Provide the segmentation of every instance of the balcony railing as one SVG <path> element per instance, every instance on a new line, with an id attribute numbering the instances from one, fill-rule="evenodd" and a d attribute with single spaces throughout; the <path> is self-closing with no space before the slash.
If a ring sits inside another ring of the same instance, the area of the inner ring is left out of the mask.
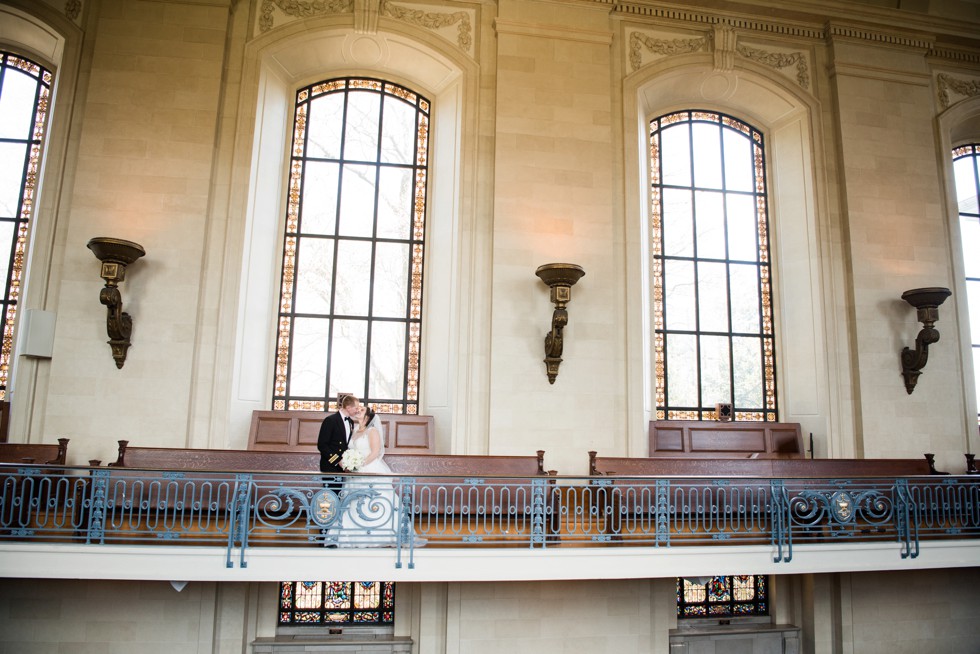
<path id="1" fill-rule="evenodd" d="M 923 541 L 980 537 L 980 478 L 967 476 L 829 479 L 810 479 L 535 476 L 471 478 L 206 471 L 183 472 L 134 469 L 0 465 L 0 541 L 88 544 L 222 546 L 227 549 L 226 566 L 247 567 L 246 551 L 260 547 L 392 547 L 396 567 L 414 567 L 414 551 L 418 546 L 560 548 L 596 546 L 615 547 L 671 547 L 689 545 L 772 545 L 775 563 L 791 561 L 795 544 L 886 541 L 900 544 L 900 558 L 917 558 Z"/>

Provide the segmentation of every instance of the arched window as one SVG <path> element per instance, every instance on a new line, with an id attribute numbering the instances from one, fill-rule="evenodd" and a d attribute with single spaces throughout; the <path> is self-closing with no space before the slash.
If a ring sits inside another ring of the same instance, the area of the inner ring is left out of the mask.
<path id="1" fill-rule="evenodd" d="M 762 133 L 735 118 L 710 111 L 689 110 L 661 116 L 650 121 L 652 299 L 657 419 L 714 419 L 716 404 L 731 404 L 736 420 L 777 421 L 776 384 L 764 147 Z"/>
<path id="2" fill-rule="evenodd" d="M 7 52 L 0 52 L 0 271 L 4 283 L 2 299 L 3 322 L 2 339 L 0 346 L 0 400 L 6 399 L 13 346 L 14 325 L 21 289 L 28 229 L 34 210 L 42 145 L 49 105 L 52 74 L 41 66 L 21 56 Z"/>
<path id="3" fill-rule="evenodd" d="M 969 144 L 953 149 L 953 163 L 963 256 L 973 360 L 973 368 L 975 375 L 980 374 L 980 254 L 980 184 L 980 144 Z M 974 384 L 977 395 L 977 406 L 980 407 L 980 379 L 976 379 Z M 978 423 L 980 423 L 980 411 L 978 411 Z"/>
<path id="4" fill-rule="evenodd" d="M 354 393 L 380 413 L 418 413 L 418 398 L 428 151 L 429 101 L 407 88 L 377 79 L 341 78 L 316 83 L 298 90 L 296 98 L 282 269 L 273 408 L 324 410 L 340 392 Z"/>

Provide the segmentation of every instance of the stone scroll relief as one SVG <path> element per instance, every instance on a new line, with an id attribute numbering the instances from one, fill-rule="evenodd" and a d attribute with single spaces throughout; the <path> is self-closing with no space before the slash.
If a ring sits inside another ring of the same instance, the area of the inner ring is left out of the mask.
<path id="1" fill-rule="evenodd" d="M 262 0 L 258 22 L 259 32 L 265 32 L 295 20 L 336 14 L 355 13 L 355 24 L 362 27 L 360 31 L 377 32 L 376 17 L 380 15 L 432 31 L 455 43 L 460 49 L 472 55 L 474 45 L 472 11 L 438 11 L 434 7 L 429 10 L 418 9 L 385 0 Z M 454 37 L 449 36 L 454 27 L 455 31 Z"/>
<path id="2" fill-rule="evenodd" d="M 644 65 L 643 57 L 644 51 L 655 55 L 668 56 L 701 51 L 707 49 L 710 38 L 709 36 L 686 39 L 677 38 L 673 39 L 659 39 L 636 31 L 630 33 L 629 42 L 629 59 L 632 70 L 636 71 Z"/>
<path id="3" fill-rule="evenodd" d="M 703 51 L 715 54 L 715 68 L 722 70 L 731 70 L 734 54 L 747 59 L 777 70 L 789 67 L 795 67 L 795 81 L 803 88 L 809 90 L 810 82 L 808 57 L 803 52 L 773 52 L 744 45 L 737 45 L 734 30 L 727 26 L 717 26 L 714 31 L 699 38 L 658 38 L 636 31 L 630 33 L 628 57 L 631 68 L 634 72 L 655 58 Z"/>
<path id="4" fill-rule="evenodd" d="M 967 98 L 974 97 L 980 95 L 980 80 L 966 80 L 958 79 L 944 73 L 939 73 L 936 78 L 938 98 L 941 107 L 944 110 L 950 107 L 953 103 L 950 99 L 950 92 L 962 97 Z"/>

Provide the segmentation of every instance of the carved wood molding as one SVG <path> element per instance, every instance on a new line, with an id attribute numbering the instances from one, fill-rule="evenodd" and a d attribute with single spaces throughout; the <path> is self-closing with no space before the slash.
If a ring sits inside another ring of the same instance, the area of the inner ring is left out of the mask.
<path id="1" fill-rule="evenodd" d="M 980 80 L 966 80 L 958 79 L 944 73 L 940 73 L 937 77 L 938 95 L 939 102 L 943 109 L 947 108 L 952 105 L 949 96 L 950 91 L 965 97 L 972 97 L 980 95 Z"/>

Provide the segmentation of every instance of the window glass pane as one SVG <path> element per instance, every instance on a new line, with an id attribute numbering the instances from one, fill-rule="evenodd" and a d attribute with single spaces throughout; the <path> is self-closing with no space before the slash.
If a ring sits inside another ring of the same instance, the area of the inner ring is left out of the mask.
<path id="1" fill-rule="evenodd" d="M 661 157 L 663 162 L 662 177 L 662 183 L 666 185 L 687 186 L 691 185 L 691 174 L 690 143 L 688 135 L 688 126 L 686 122 L 663 129 L 661 135 Z"/>
<path id="2" fill-rule="evenodd" d="M 959 213 L 977 213 L 977 201 L 976 160 L 975 156 L 967 156 L 954 160 L 953 164 L 957 202 L 959 206 Z"/>
<path id="3" fill-rule="evenodd" d="M 345 165 L 343 169 L 340 216 L 340 235 L 367 237 L 372 236 L 374 224 L 375 190 L 377 168 L 373 166 L 361 165 Z"/>
<path id="4" fill-rule="evenodd" d="M 7 221 L 0 221 L 0 252 L 9 252 L 13 245 L 15 223 Z M 4 283 L 8 279 L 10 271 L 9 268 L 10 260 L 9 256 L 6 257 L 0 256 L 0 279 L 0 283 Z M 2 298 L 8 299 L 10 289 L 4 286 Z"/>
<path id="5" fill-rule="evenodd" d="M 351 91 L 348 96 L 347 121 L 345 133 L 344 156 L 345 161 L 367 161 L 374 162 L 378 161 L 378 139 L 381 95 L 375 92 L 363 91 Z"/>
<path id="6" fill-rule="evenodd" d="M 19 210 L 20 195 L 22 190 L 25 159 L 25 155 L 27 151 L 27 145 L 23 143 L 0 143 L 0 216 L 7 217 L 17 217 Z"/>
<path id="7" fill-rule="evenodd" d="M 374 279 L 373 316 L 378 317 L 402 317 L 406 315 L 408 299 L 409 255 L 409 248 L 407 244 L 381 242 L 377 244 Z"/>
<path id="8" fill-rule="evenodd" d="M 371 385 L 370 396 L 377 399 L 400 398 L 404 387 L 405 341 L 405 325 L 401 322 L 375 322 L 371 342 L 371 375 L 369 379 Z"/>
<path id="9" fill-rule="evenodd" d="M 728 294 L 726 268 L 725 263 L 699 262 L 697 267 L 698 283 L 699 327 L 702 332 L 729 332 L 728 313 Z"/>
<path id="10" fill-rule="evenodd" d="M 729 194 L 726 198 L 727 211 L 729 258 L 733 260 L 744 261 L 757 261 L 759 252 L 755 205 L 754 197 L 749 195 Z"/>
<path id="11" fill-rule="evenodd" d="M 314 234 L 329 235 L 334 233 L 336 224 L 338 179 L 339 166 L 335 163 L 310 161 L 305 166 L 302 196 L 302 203 L 301 232 L 305 234 Z"/>
<path id="12" fill-rule="evenodd" d="M 668 392 L 668 405 L 675 407 L 697 407 L 697 370 L 696 337 L 688 335 L 668 334 L 666 341 Z"/>
<path id="13" fill-rule="evenodd" d="M 335 290 L 335 313 L 342 315 L 366 315 L 368 308 L 370 283 L 371 257 L 371 243 L 364 241 L 340 241 L 338 245 L 337 266 L 337 282 Z"/>
<path id="14" fill-rule="evenodd" d="M 307 135 L 306 156 L 316 158 L 339 159 L 343 121 L 343 94 L 324 94 L 311 100 L 307 125 Z"/>
<path id="15" fill-rule="evenodd" d="M 381 169 L 379 192 L 377 226 L 377 237 L 384 238 L 409 239 L 411 232 L 414 199 L 413 201 L 414 179 L 412 169 L 406 168 L 393 168 L 387 167 Z"/>
<path id="16" fill-rule="evenodd" d="M 343 392 L 351 392 L 347 389 L 356 389 L 365 388 L 365 378 L 367 350 L 367 320 L 349 320 L 335 319 L 332 345 L 329 353 L 330 359 L 330 393 Z"/>
<path id="17" fill-rule="evenodd" d="M 326 391 L 324 381 L 328 355 L 329 333 L 329 320 L 298 317 L 294 319 L 292 331 L 293 337 L 291 359 L 292 363 L 289 376 L 290 394 L 307 397 L 320 397 Z"/>
<path id="18" fill-rule="evenodd" d="M 725 186 L 727 190 L 750 192 L 754 190 L 754 166 L 750 140 L 743 134 L 730 129 L 723 129 L 724 160 L 725 174 Z"/>
<path id="19" fill-rule="evenodd" d="M 387 163 L 410 164 L 414 162 L 415 153 L 416 117 L 416 109 L 399 99 L 386 95 L 384 102 L 384 112 L 381 161 Z"/>
<path id="20" fill-rule="evenodd" d="M 720 142 L 720 131 L 718 125 L 713 124 L 693 123 L 692 133 L 694 156 L 695 188 L 722 189 L 722 173 Z"/>
<path id="21" fill-rule="evenodd" d="M 969 216 L 960 216 L 961 238 L 965 271 L 965 276 L 971 278 L 980 278 L 980 218 Z"/>
<path id="22" fill-rule="evenodd" d="M 697 230 L 697 252 L 699 258 L 726 259 L 726 239 L 724 223 L 724 197 L 722 193 L 698 191 L 695 194 L 695 211 Z"/>
<path id="23" fill-rule="evenodd" d="M 763 394 L 761 362 L 761 341 L 757 338 L 732 337 L 733 353 L 733 367 L 735 387 L 735 404 L 741 407 L 750 408 L 763 408 Z"/>
<path id="24" fill-rule="evenodd" d="M 296 313 L 330 313 L 330 296 L 333 284 L 333 240 L 321 239 L 302 239 L 300 243 L 297 259 L 296 276 L 295 309 Z"/>
<path id="25" fill-rule="evenodd" d="M 664 300 L 665 322 L 667 328 L 673 330 L 693 331 L 696 327 L 696 321 L 694 265 L 691 261 L 666 260 L 664 264 L 665 281 L 664 286 Z"/>
<path id="26" fill-rule="evenodd" d="M 974 344 L 980 344 L 980 281 L 968 281 L 966 284 L 968 300 L 969 315 L 971 335 L 971 342 Z"/>
<path id="27" fill-rule="evenodd" d="M 34 116 L 35 95 L 37 91 L 37 79 L 14 68 L 7 68 L 3 82 L 2 94 L 0 94 L 0 138 L 26 139 L 31 135 Z"/>
<path id="28" fill-rule="evenodd" d="M 702 406 L 706 408 L 713 408 L 716 403 L 731 401 L 729 342 L 729 337 L 719 336 L 701 336 L 700 341 L 700 354 Z"/>
<path id="29" fill-rule="evenodd" d="M 693 256 L 693 241 L 692 195 L 690 190 L 684 189 L 668 189 L 663 190 L 664 256 Z"/>
<path id="30" fill-rule="evenodd" d="M 759 288 L 758 267 L 751 265 L 731 264 L 729 268 L 731 279 L 731 292 L 732 332 L 755 334 L 760 333 Z"/>

